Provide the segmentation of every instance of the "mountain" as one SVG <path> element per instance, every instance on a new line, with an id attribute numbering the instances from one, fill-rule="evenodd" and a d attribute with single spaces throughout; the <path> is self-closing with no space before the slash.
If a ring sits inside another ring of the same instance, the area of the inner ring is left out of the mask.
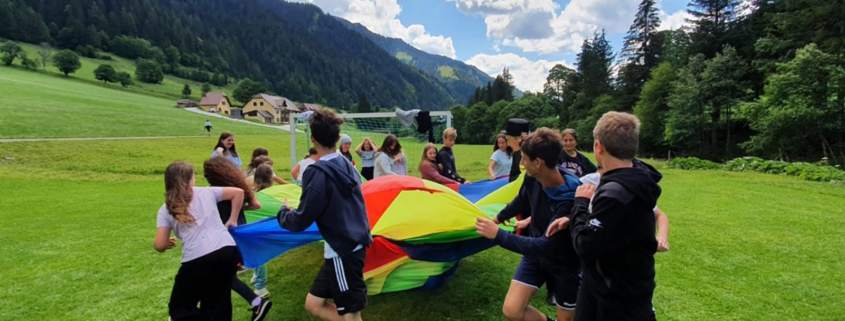
<path id="1" fill-rule="evenodd" d="M 443 110 L 464 99 L 453 95 L 434 77 L 402 63 L 360 34 L 351 32 L 336 20 L 314 10 L 313 6 L 251 0 L 0 0 L 0 37 L 27 42 L 49 42 L 58 47 L 94 54 L 98 51 L 130 53 L 130 59 L 143 58 L 157 60 L 166 73 L 191 76 L 195 78 L 234 80 L 248 78 L 261 82 L 273 92 L 297 101 L 318 103 L 341 109 L 349 109 L 363 94 L 373 106 L 387 108 L 399 106 L 405 109 Z M 300 26 L 307 21 L 309 26 L 304 31 Z"/>
<path id="2" fill-rule="evenodd" d="M 353 23 L 340 18 L 336 18 L 349 28 L 365 36 L 390 54 L 404 63 L 415 67 L 432 76 L 445 86 L 453 96 L 458 96 L 462 98 L 459 102 L 463 103 L 473 94 L 476 87 L 495 81 L 491 76 L 471 65 L 444 56 L 432 54 L 419 50 L 399 39 L 386 37 L 373 33 L 361 24 Z"/>

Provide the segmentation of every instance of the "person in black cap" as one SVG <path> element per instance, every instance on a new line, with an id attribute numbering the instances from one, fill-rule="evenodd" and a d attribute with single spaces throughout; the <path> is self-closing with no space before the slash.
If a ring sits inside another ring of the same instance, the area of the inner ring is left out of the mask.
<path id="1" fill-rule="evenodd" d="M 527 120 L 514 118 L 509 120 L 505 130 L 500 133 L 506 134 L 507 144 L 513 151 L 513 158 L 511 168 L 509 175 L 509 182 L 512 182 L 518 178 L 521 173 L 520 169 L 521 153 L 521 144 L 524 137 L 529 133 L 529 125 Z"/>

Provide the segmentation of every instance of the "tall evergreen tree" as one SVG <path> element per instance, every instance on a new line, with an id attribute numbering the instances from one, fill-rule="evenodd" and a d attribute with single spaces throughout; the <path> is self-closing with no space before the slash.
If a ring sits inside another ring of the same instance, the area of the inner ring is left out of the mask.
<path id="1" fill-rule="evenodd" d="M 693 53 L 703 53 L 707 59 L 714 57 L 728 41 L 728 34 L 736 19 L 736 13 L 740 0 L 690 0 L 688 12 L 693 18 L 689 21 L 693 24 L 693 31 L 691 35 Z"/>
<path id="2" fill-rule="evenodd" d="M 359 97 L 358 109 L 357 113 L 367 113 L 371 112 L 371 107 L 364 94 L 360 94 Z"/>
<path id="3" fill-rule="evenodd" d="M 654 0 L 643 0 L 625 39 L 621 54 L 625 64 L 620 73 L 620 86 L 621 92 L 620 103 L 624 109 L 631 110 L 636 103 L 643 85 L 647 80 L 650 73 L 656 66 L 658 62 L 658 52 L 660 47 L 657 30 L 660 24 L 657 7 Z"/>

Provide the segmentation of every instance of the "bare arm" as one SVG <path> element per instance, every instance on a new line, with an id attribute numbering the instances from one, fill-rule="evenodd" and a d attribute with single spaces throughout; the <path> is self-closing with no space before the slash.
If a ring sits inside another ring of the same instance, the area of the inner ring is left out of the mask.
<path id="1" fill-rule="evenodd" d="M 365 141 L 366 143 L 367 139 L 366 137 L 360 144 L 356 146 L 355 151 L 359 156 L 359 158 L 362 154 L 362 148 Z"/>
<path id="2" fill-rule="evenodd" d="M 223 187 L 223 191 L 222 200 L 226 200 L 231 201 L 232 207 L 232 211 L 229 220 L 226 224 L 226 227 L 233 226 L 237 226 L 237 220 L 239 216 L 244 203 L 244 192 L 242 189 L 234 187 Z"/>
<path id="3" fill-rule="evenodd" d="M 176 246 L 176 237 L 170 237 L 171 233 L 171 229 L 166 227 L 158 227 L 154 241 L 154 248 L 159 252 L 163 252 Z"/>
<path id="4" fill-rule="evenodd" d="M 292 177 L 296 180 L 300 179 L 298 178 L 300 169 L 300 164 L 297 164 L 291 171 L 291 173 Z"/>
<path id="5" fill-rule="evenodd" d="M 661 210 L 658 208 L 654 211 L 658 233 L 657 234 L 658 248 L 658 252 L 664 252 L 669 250 L 669 244 L 668 240 L 669 230 L 669 223 L 668 216 Z"/>
<path id="6" fill-rule="evenodd" d="M 262 205 L 260 203 L 256 197 L 254 195 L 251 201 L 250 199 L 249 205 L 245 207 L 244 206 L 244 210 L 255 210 L 260 209 Z"/>
<path id="7" fill-rule="evenodd" d="M 290 183 L 281 178 L 277 176 L 273 176 L 272 180 L 276 183 L 281 185 L 288 184 Z"/>
<path id="8" fill-rule="evenodd" d="M 491 160 L 489 165 L 488 168 L 488 172 L 490 175 L 490 179 L 493 180 L 496 178 L 495 174 L 494 169 L 493 169 L 497 161 Z"/>

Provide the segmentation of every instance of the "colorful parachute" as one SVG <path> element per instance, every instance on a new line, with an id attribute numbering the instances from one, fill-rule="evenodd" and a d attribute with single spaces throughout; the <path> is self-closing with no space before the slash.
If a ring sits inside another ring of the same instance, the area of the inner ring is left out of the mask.
<path id="1" fill-rule="evenodd" d="M 493 243 L 479 236 L 474 229 L 476 217 L 491 217 L 516 195 L 522 179 L 508 185 L 507 178 L 464 185 L 446 186 L 409 176 L 388 176 L 364 183 L 362 187 L 374 241 L 368 250 L 364 268 L 364 275 L 370 295 L 418 288 L 433 289 L 449 278 L 457 268 L 460 259 L 492 247 Z M 300 192 L 298 186 L 282 185 L 263 190 L 257 194 L 262 206 L 260 210 L 247 212 L 247 220 L 252 223 L 234 228 L 232 233 L 242 253 L 246 266 L 255 267 L 291 249 L 321 239 L 315 224 L 299 234 L 280 229 L 275 217 L 283 199 L 288 198 L 290 206 L 297 206 Z"/>

